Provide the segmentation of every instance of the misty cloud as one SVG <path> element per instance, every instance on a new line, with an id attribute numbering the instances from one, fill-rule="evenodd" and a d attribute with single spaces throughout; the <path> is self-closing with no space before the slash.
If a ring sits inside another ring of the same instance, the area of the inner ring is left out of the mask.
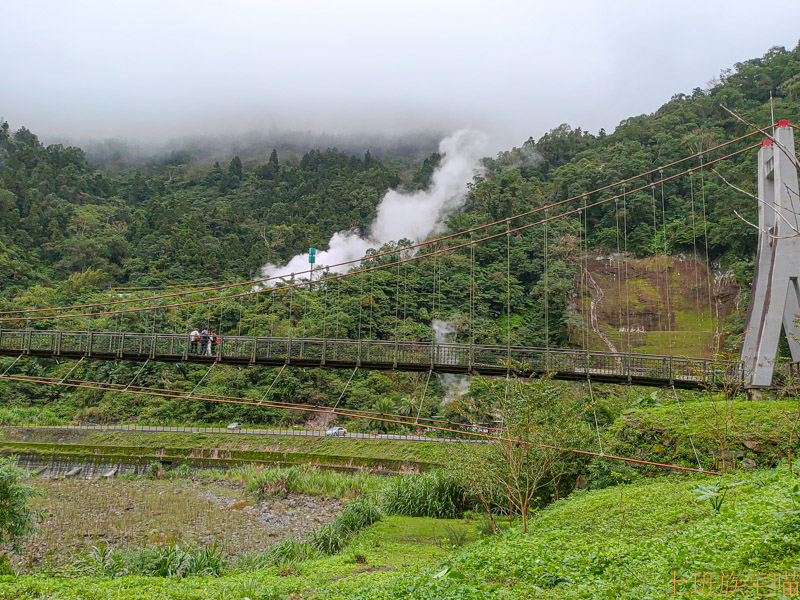
<path id="1" fill-rule="evenodd" d="M 0 113 L 15 129 L 24 125 L 47 140 L 57 136 L 69 139 L 137 138 L 147 143 L 190 135 L 240 135 L 250 131 L 291 130 L 334 134 L 367 132 L 450 131 L 463 127 L 488 131 L 494 144 L 491 152 L 517 145 L 565 122 L 591 131 L 612 130 L 622 118 L 654 110 L 677 92 L 690 92 L 738 61 L 760 56 L 773 45 L 795 46 L 800 5 L 796 0 L 773 0 L 768 27 L 752 27 L 760 12 L 751 0 L 675 0 L 669 3 L 567 0 L 557 3 L 499 0 L 491 4 L 469 0 L 382 2 L 302 0 L 278 2 L 188 0 L 127 2 L 43 0 L 5 3 L 2 14 L 5 26 L 0 42 L 0 71 L 3 75 Z"/>

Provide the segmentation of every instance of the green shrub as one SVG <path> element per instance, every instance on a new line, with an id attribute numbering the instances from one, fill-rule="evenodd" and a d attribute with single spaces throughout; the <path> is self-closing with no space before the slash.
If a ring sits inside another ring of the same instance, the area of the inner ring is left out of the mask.
<path id="1" fill-rule="evenodd" d="M 295 466 L 285 468 L 277 468 L 264 471 L 249 483 L 246 489 L 247 493 L 254 493 L 259 499 L 276 498 L 284 498 L 290 493 L 298 493 L 299 486 L 301 475 L 301 467 Z"/>
<path id="2" fill-rule="evenodd" d="M 159 479 L 163 476 L 164 472 L 162 464 L 158 461 L 154 461 L 149 464 L 147 469 L 144 475 L 145 478 L 150 479 Z"/>
<path id="3" fill-rule="evenodd" d="M 15 456 L 10 457 L 0 458 L 0 553 L 3 545 L 8 544 L 15 546 L 19 539 L 30 531 L 33 526 L 37 513 L 28 507 L 28 500 L 32 497 L 42 493 L 37 489 L 22 482 L 28 477 L 28 473 L 17 467 Z"/>
<path id="4" fill-rule="evenodd" d="M 51 426 L 63 424 L 64 420 L 48 409 L 40 407 L 30 406 L 15 406 L 6 408 L 0 408 L 0 425 L 5 426 L 21 426 L 30 425 Z"/>
<path id="5" fill-rule="evenodd" d="M 191 477 L 192 473 L 191 467 L 189 463 L 184 462 L 176 467 L 167 471 L 163 474 L 166 478 L 171 479 L 182 479 Z"/>
<path id="6" fill-rule="evenodd" d="M 355 533 L 373 524 L 381 519 L 381 512 L 368 497 L 362 497 L 345 506 L 340 515 L 335 518 L 333 522 L 312 530 L 307 541 L 321 554 L 329 555 L 341 552 Z"/>
<path id="7" fill-rule="evenodd" d="M 339 553 L 345 547 L 351 533 L 341 527 L 335 522 L 326 524 L 311 531 L 308 541 L 314 548 L 322 554 L 330 555 Z"/>

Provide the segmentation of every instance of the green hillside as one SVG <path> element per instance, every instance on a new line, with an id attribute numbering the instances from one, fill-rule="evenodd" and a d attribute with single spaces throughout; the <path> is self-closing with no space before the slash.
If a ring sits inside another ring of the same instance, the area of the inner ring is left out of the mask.
<path id="1" fill-rule="evenodd" d="M 189 323 L 211 323 L 221 334 L 367 336 L 376 339 L 429 339 L 434 318 L 456 324 L 456 340 L 534 345 L 608 347 L 589 325 L 591 300 L 596 294 L 584 275 L 585 270 L 606 293 L 597 305 L 599 330 L 620 349 L 707 356 L 718 348 L 735 351 L 755 251 L 756 233 L 733 213 L 754 220 L 756 208 L 751 199 L 734 191 L 707 169 L 669 182 L 656 191 L 628 194 L 623 205 L 608 202 L 588 212 L 586 218 L 554 221 L 550 228 L 546 281 L 541 226 L 516 233 L 508 249 L 502 237 L 475 247 L 474 283 L 470 281 L 469 256 L 455 253 L 407 265 L 399 275 L 392 268 L 338 285 L 336 302 L 320 290 L 187 307 L 150 317 L 142 313 L 91 319 L 94 329 L 184 331 Z M 116 299 L 107 286 L 143 286 L 248 279 L 266 262 L 284 260 L 312 245 L 322 249 L 334 231 L 363 228 L 374 216 L 377 203 L 389 188 L 414 189 L 426 186 L 439 157 L 433 156 L 411 171 L 397 171 L 366 154 L 357 158 L 332 149 L 310 151 L 291 166 L 272 153 L 256 166 L 233 159 L 226 165 L 195 163 L 187 153 L 141 169 L 90 169 L 80 149 L 41 145 L 32 132 L 2 126 L 0 140 L 0 309 Z M 722 104 L 754 123 L 768 124 L 770 92 L 776 115 L 794 120 L 800 113 L 800 47 L 790 50 L 778 48 L 723 73 L 717 85 L 676 96 L 652 114 L 627 118 L 612 132 L 594 134 L 566 125 L 485 161 L 486 173 L 472 185 L 465 208 L 449 218 L 446 233 L 496 220 L 611 183 L 748 133 L 748 128 L 723 109 Z M 109 420 L 137 417 L 196 422 L 292 419 L 288 415 L 265 411 L 256 416 L 244 409 L 171 405 L 157 400 L 134 405 L 120 398 L 85 392 L 58 393 L 21 384 L 2 384 L 5 405 L 47 404 L 54 417 Z M 345 404 L 363 409 L 388 396 L 395 409 L 420 394 L 424 381 L 410 374 L 357 374 Z M 325 403 L 339 397 L 347 374 L 313 371 L 286 374 L 275 387 L 275 399 Z M 257 394 L 274 379 L 274 371 L 215 372 L 208 380 L 211 392 L 232 395 Z M 191 388 L 201 375 L 190 367 L 148 366 L 141 377 L 152 385 Z M 742 154 L 714 166 L 731 183 L 752 191 L 756 171 L 752 153 Z M 136 366 L 89 364 L 75 372 L 86 379 L 128 381 Z M 63 375 L 68 367 L 43 362 L 24 365 L 25 372 Z M 444 390 L 433 380 L 424 412 L 435 415 Z M 605 263 L 596 259 L 619 251 L 619 219 L 625 220 L 625 254 Z M 631 271 L 624 291 L 611 277 L 623 260 Z M 471 317 L 464 289 L 478 289 Z M 663 219 L 654 220 L 652 212 L 664 194 Z M 511 267 L 508 291 L 503 284 L 507 251 Z M 127 298 L 154 293 L 145 290 L 125 292 Z M 506 322 L 506 291 L 511 299 L 511 318 Z M 61 324 L 85 329 L 85 319 Z M 398 276 L 403 280 L 402 313 L 400 307 Z M 740 149 L 754 137 L 732 146 Z M 575 252 L 581 242 L 588 252 Z"/>

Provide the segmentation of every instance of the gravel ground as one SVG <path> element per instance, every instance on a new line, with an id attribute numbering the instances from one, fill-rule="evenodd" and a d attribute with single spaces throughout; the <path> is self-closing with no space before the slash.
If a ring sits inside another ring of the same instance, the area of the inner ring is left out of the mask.
<path id="1" fill-rule="evenodd" d="M 176 543 L 194 545 L 219 544 L 232 556 L 250 552 L 258 552 L 288 536 L 303 537 L 315 526 L 332 521 L 341 508 L 341 501 L 313 496 L 291 495 L 282 499 L 256 502 L 245 494 L 243 489 L 228 482 L 187 480 L 127 480 L 95 481 L 42 479 L 31 482 L 44 493 L 32 501 L 33 507 L 41 512 L 41 519 L 35 531 L 22 541 L 20 552 L 12 553 L 13 563 L 24 571 L 43 568 L 61 570 L 68 565 L 74 565 L 94 546 L 104 545 L 115 549 L 136 550 L 149 546 Z"/>

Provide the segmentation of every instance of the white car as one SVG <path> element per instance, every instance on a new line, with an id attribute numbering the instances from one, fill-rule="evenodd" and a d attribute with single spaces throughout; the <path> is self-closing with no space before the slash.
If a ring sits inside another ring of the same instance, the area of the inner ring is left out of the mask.
<path id="1" fill-rule="evenodd" d="M 227 430 L 237 430 L 242 428 L 242 427 L 241 423 L 237 422 L 233 422 L 227 425 Z"/>
<path id="2" fill-rule="evenodd" d="M 326 432 L 326 436 L 333 437 L 343 437 L 347 435 L 347 430 L 342 427 L 330 427 Z"/>

